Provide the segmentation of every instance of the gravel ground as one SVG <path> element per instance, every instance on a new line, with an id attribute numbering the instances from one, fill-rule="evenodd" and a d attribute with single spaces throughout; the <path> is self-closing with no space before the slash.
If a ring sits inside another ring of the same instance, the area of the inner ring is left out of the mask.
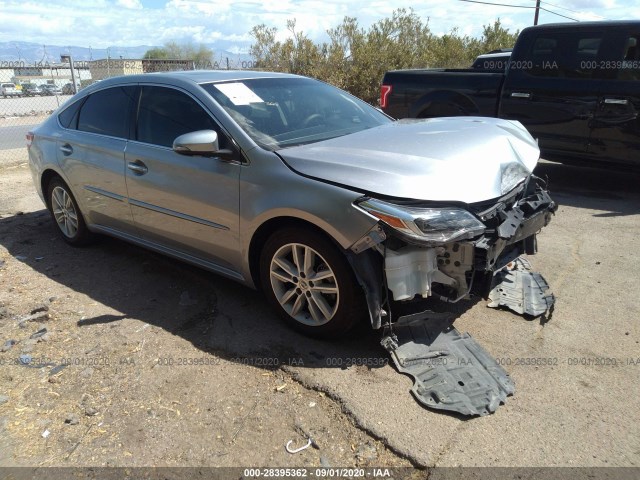
<path id="1" fill-rule="evenodd" d="M 29 115 L 35 112 L 50 112 L 54 110 L 72 96 L 68 95 L 59 95 L 57 96 L 45 96 L 31 97 L 9 98 L 0 98 L 0 117 L 5 117 Z"/>
<path id="2" fill-rule="evenodd" d="M 358 428 L 325 393 L 302 386 L 278 366 L 304 364 L 304 358 L 291 346 L 306 341 L 277 323 L 258 294 L 210 274 L 109 238 L 87 249 L 69 249 L 59 238 L 32 187 L 28 170 L 25 165 L 3 169 L 0 184 L 0 346 L 11 339 L 18 343 L 0 355 L 0 466 L 201 466 L 369 466 L 374 465 L 411 466 L 410 462 L 389 451 L 386 446 Z M 282 337 L 277 353 L 253 338 L 249 352 L 220 349 L 213 343 L 217 331 L 231 329 L 238 340 L 246 340 L 249 332 L 234 328 L 235 316 L 249 317 Z M 293 456 L 284 450 L 290 439 L 292 449 L 304 445 L 311 436 L 317 445 Z M 30 367 L 19 363 L 20 355 L 32 355 Z M 46 335 L 29 338 L 46 329 Z M 316 348 L 320 353 L 325 345 L 318 343 Z"/>

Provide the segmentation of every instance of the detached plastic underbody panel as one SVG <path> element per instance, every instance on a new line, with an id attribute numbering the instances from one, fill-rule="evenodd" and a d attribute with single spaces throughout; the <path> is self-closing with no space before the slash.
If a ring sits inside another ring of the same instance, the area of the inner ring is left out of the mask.
<path id="1" fill-rule="evenodd" d="M 496 273 L 489 297 L 491 301 L 488 306 L 494 308 L 504 306 L 518 313 L 536 317 L 548 312 L 552 312 L 555 301 L 554 294 L 548 293 L 549 285 L 540 273 L 530 271 L 531 267 L 528 261 L 520 257 L 515 260 Z"/>
<path id="2" fill-rule="evenodd" d="M 390 354 L 398 370 L 413 377 L 415 381 L 411 391 L 417 400 L 426 407 L 457 412 L 464 415 L 486 415 L 493 412 L 506 401 L 506 397 L 514 393 L 515 385 L 505 370 L 467 333 L 461 334 L 454 328 L 449 314 L 435 314 L 431 311 L 402 317 L 390 327 L 386 327 L 381 343 Z"/>

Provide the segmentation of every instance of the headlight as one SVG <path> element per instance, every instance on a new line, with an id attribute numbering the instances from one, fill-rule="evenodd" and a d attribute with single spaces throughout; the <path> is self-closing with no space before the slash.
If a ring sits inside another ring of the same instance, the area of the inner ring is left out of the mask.
<path id="1" fill-rule="evenodd" d="M 365 198 L 357 203 L 358 206 L 369 213 L 403 234 L 420 241 L 441 244 L 453 241 L 472 238 L 481 234 L 485 231 L 485 225 L 469 212 L 459 208 L 422 208 L 401 206 L 374 199 Z"/>

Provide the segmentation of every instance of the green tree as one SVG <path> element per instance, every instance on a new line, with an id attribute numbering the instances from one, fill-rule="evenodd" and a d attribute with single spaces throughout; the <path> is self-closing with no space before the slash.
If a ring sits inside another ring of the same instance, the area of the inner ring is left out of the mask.
<path id="1" fill-rule="evenodd" d="M 169 58 L 167 50 L 161 47 L 155 47 L 150 49 L 144 54 L 143 58 L 146 59 L 165 59 Z"/>
<path id="2" fill-rule="evenodd" d="M 329 41 L 321 44 L 314 43 L 304 32 L 297 31 L 295 20 L 287 20 L 288 37 L 283 41 L 277 40 L 278 29 L 263 24 L 254 27 L 250 32 L 254 39 L 249 51 L 258 69 L 293 73 L 311 76 L 335 85 L 375 105 L 378 101 L 380 84 L 385 71 L 394 69 L 438 67 L 443 68 L 468 68 L 477 55 L 494 49 L 512 47 L 519 33 L 510 33 L 497 19 L 493 25 L 484 26 L 482 37 L 475 38 L 460 34 L 457 28 L 442 36 L 435 35 L 429 30 L 428 19 L 424 21 L 410 9 L 396 9 L 391 17 L 380 20 L 367 29 L 362 28 L 354 17 L 345 17 L 340 25 L 327 31 Z"/>
<path id="3" fill-rule="evenodd" d="M 175 41 L 170 41 L 165 43 L 163 47 L 155 47 L 148 50 L 143 57 L 145 59 L 152 59 L 167 60 L 171 59 L 190 60 L 194 61 L 198 65 L 206 65 L 212 63 L 213 53 L 209 48 L 202 44 L 196 47 L 191 43 L 179 43 Z"/>
<path id="4" fill-rule="evenodd" d="M 325 64 L 322 46 L 314 43 L 304 32 L 296 30 L 296 20 L 287 20 L 287 29 L 290 33 L 289 38 L 282 42 L 276 40 L 277 29 L 259 25 L 252 29 L 251 34 L 256 40 L 250 48 L 250 53 L 256 62 L 256 68 L 267 70 L 278 71 L 311 76 L 321 76 L 321 66 Z"/>
<path id="5" fill-rule="evenodd" d="M 255 39 L 250 48 L 249 53 L 255 60 L 255 66 L 260 69 L 276 71 L 282 71 L 279 62 L 280 42 L 276 41 L 277 28 L 273 27 L 270 28 L 263 24 L 253 27 L 250 33 Z"/>
<path id="6" fill-rule="evenodd" d="M 512 33 L 503 27 L 499 18 L 492 25 L 483 27 L 483 34 L 480 40 L 482 51 L 479 53 L 486 53 L 493 50 L 504 48 L 512 48 L 515 44 L 516 40 L 519 35 L 519 31 Z"/>

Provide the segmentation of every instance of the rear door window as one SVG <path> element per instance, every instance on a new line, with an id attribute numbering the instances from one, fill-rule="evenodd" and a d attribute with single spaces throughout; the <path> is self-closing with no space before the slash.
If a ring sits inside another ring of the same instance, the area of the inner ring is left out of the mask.
<path id="1" fill-rule="evenodd" d="M 64 128 L 73 129 L 77 129 L 78 116 L 83 100 L 74 103 L 70 106 L 64 110 L 58 115 L 58 119 L 60 123 Z"/>
<path id="2" fill-rule="evenodd" d="M 122 138 L 128 138 L 128 120 L 130 116 L 131 109 L 136 87 L 132 86 L 119 86 L 101 90 L 90 95 L 83 104 L 79 112 L 77 130 Z"/>

